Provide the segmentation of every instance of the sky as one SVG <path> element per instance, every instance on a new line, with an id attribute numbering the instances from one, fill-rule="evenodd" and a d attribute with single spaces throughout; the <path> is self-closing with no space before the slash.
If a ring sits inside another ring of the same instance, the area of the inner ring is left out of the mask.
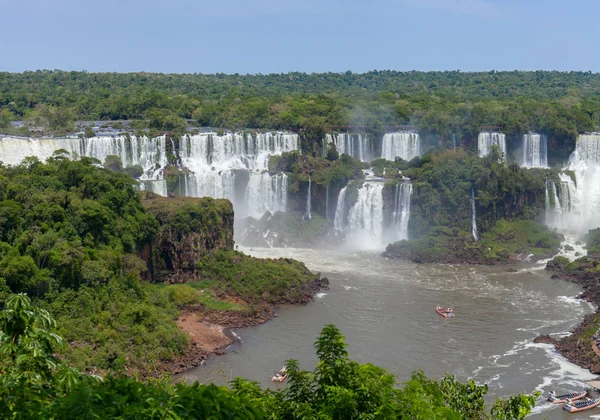
<path id="1" fill-rule="evenodd" d="M 232 73 L 332 72 L 382 70 L 450 70 L 473 71 L 500 70 L 563 70 L 600 71 L 600 0 L 238 0 L 0 0 L 2 34 L 0 38 L 0 71 L 17 72 L 42 69 L 83 70 L 95 72 Z"/>

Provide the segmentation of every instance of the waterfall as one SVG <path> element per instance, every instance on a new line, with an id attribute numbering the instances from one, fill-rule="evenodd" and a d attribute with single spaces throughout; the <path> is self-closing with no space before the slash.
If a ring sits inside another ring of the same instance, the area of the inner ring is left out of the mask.
<path id="1" fill-rule="evenodd" d="M 103 164 L 108 155 L 119 156 L 123 167 L 140 165 L 143 174 L 139 177 L 140 189 L 151 189 L 162 196 L 168 194 L 164 170 L 171 163 L 179 162 L 179 168 L 183 170 L 181 190 L 185 195 L 198 197 L 205 196 L 231 199 L 236 215 L 249 215 L 260 217 L 267 210 L 271 212 L 285 210 L 287 205 L 287 176 L 283 174 L 270 175 L 267 171 L 270 156 L 299 149 L 299 139 L 297 134 L 275 132 L 254 134 L 236 133 L 204 133 L 183 136 L 179 142 L 179 156 L 176 155 L 176 143 L 171 139 L 170 147 L 172 155 L 168 155 L 166 135 L 153 138 L 129 136 L 54 139 L 0 138 L 0 160 L 7 164 L 17 164 L 27 156 L 36 156 L 43 161 L 59 149 L 65 149 L 74 156 L 86 156 L 96 158 Z"/>
<path id="2" fill-rule="evenodd" d="M 343 231 L 345 226 L 345 218 L 346 214 L 345 203 L 345 199 L 347 188 L 346 186 L 340 190 L 338 197 L 334 219 L 334 227 L 336 231 Z"/>
<path id="3" fill-rule="evenodd" d="M 472 232 L 473 238 L 476 242 L 479 239 L 478 234 L 476 220 L 476 208 L 474 192 L 473 187 L 471 193 L 471 210 L 472 216 L 471 214 L 472 224 Z"/>
<path id="4" fill-rule="evenodd" d="M 491 151 L 493 145 L 497 145 L 502 153 L 505 160 L 506 156 L 506 141 L 505 134 L 501 133 L 493 132 L 480 132 L 478 138 L 478 152 L 480 157 L 488 155 Z"/>
<path id="5" fill-rule="evenodd" d="M 393 216 L 393 224 L 396 229 L 396 240 L 403 240 L 408 239 L 408 224 L 410 216 L 410 207 L 412 191 L 412 185 L 409 180 L 401 183 L 396 184 Z"/>
<path id="6" fill-rule="evenodd" d="M 381 158 L 391 161 L 394 161 L 397 156 L 406 161 L 409 161 L 416 157 L 420 157 L 421 153 L 420 138 L 418 133 L 410 132 L 398 132 L 394 133 L 388 133 L 383 136 L 382 145 L 382 151 Z"/>
<path id="7" fill-rule="evenodd" d="M 546 180 L 545 187 L 545 216 L 547 225 L 553 227 L 560 227 L 563 211 L 555 183 L 550 180 Z M 567 204 L 569 201 L 567 198 Z M 568 189 L 567 192 L 568 195 Z"/>
<path id="8" fill-rule="evenodd" d="M 312 219 L 311 208 L 311 178 L 309 177 L 308 189 L 307 192 L 306 211 L 306 215 L 310 221 Z"/>
<path id="9" fill-rule="evenodd" d="M 561 227 L 567 231 L 582 234 L 589 230 L 600 226 L 600 133 L 582 135 L 578 137 L 575 150 L 572 154 L 567 168 L 571 173 L 561 173 L 560 195 L 563 215 Z M 573 173 L 575 179 L 571 178 Z"/>
<path id="10" fill-rule="evenodd" d="M 456 137 L 454 133 L 452 135 L 453 145 L 453 149 L 456 150 Z"/>
<path id="11" fill-rule="evenodd" d="M 266 171 L 258 174 L 252 173 L 246 188 L 245 193 L 244 203 L 239 203 L 237 206 L 241 216 L 252 216 L 256 218 L 261 217 L 267 211 L 274 213 L 278 211 L 286 212 L 287 208 L 287 194 L 288 178 L 286 174 L 281 173 L 271 176 Z"/>
<path id="12" fill-rule="evenodd" d="M 332 143 L 336 146 L 336 150 L 340 155 L 344 153 L 352 157 L 357 158 L 364 162 L 371 162 L 371 154 L 370 145 L 367 139 L 366 135 L 357 133 L 339 133 L 337 134 L 326 134 L 323 144 L 323 155 L 325 156 L 327 152 L 327 146 Z"/>
<path id="13" fill-rule="evenodd" d="M 203 133 L 183 137 L 180 143 L 179 154 L 182 166 L 192 171 L 185 178 L 184 188 L 187 196 L 207 196 L 230 199 L 238 216 L 243 217 L 247 216 L 260 217 L 266 212 L 286 211 L 287 205 L 287 175 L 281 174 L 271 175 L 267 172 L 269 157 L 298 149 L 299 145 L 298 135 L 278 132 L 276 133 L 258 133 L 254 135 L 248 135 L 241 133 L 226 133 L 222 135 L 215 133 Z"/>
<path id="14" fill-rule="evenodd" d="M 522 167 L 532 168 L 541 167 L 548 167 L 547 158 L 547 139 L 545 135 L 531 133 L 523 135 L 523 140 L 521 161 L 520 163 Z"/>
<path id="15" fill-rule="evenodd" d="M 363 249 L 380 249 L 383 245 L 383 195 L 382 197 L 383 185 L 380 183 L 365 183 L 358 190 L 358 195 L 356 203 L 350 209 L 348 215 L 347 238 L 356 246 Z"/>
<path id="16" fill-rule="evenodd" d="M 325 218 L 328 219 L 329 219 L 330 209 L 329 211 L 330 203 L 330 183 L 328 183 L 326 187 L 326 199 Z"/>

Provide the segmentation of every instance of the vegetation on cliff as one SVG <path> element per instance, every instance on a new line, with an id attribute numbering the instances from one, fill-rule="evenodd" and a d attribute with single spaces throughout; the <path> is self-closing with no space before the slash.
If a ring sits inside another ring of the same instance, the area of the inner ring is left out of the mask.
<path id="1" fill-rule="evenodd" d="M 314 371 L 302 371 L 294 359 L 287 362 L 289 378 L 287 388 L 275 391 L 261 389 L 257 383 L 237 378 L 229 386 L 172 384 L 164 380 L 142 382 L 125 376 L 118 370 L 104 378 L 88 376 L 66 366 L 53 356 L 56 344 L 61 342 L 61 337 L 50 332 L 55 322 L 47 312 L 36 308 L 25 295 L 11 295 L 0 315 L 0 370 L 0 412 L 11 418 L 170 418 L 251 419 L 302 418 L 353 419 L 376 418 L 388 419 L 409 418 L 522 419 L 532 411 L 537 395 L 517 395 L 505 400 L 499 398 L 487 412 L 484 399 L 488 385 L 479 386 L 472 381 L 460 383 L 451 375 L 446 375 L 440 382 L 428 379 L 419 371 L 398 388 L 394 376 L 383 369 L 371 364 L 360 364 L 350 359 L 343 336 L 334 325 L 324 327 L 314 347 L 319 360 Z"/>
<path id="2" fill-rule="evenodd" d="M 483 158 L 469 154 L 462 150 L 432 153 L 410 162 L 397 162 L 387 166 L 382 162 L 378 162 L 378 169 L 390 167 L 403 169 L 401 173 L 392 172 L 398 180 L 405 176 L 410 177 L 412 182 L 411 213 L 408 227 L 410 240 L 390 245 L 386 256 L 424 261 L 463 261 L 471 263 L 488 263 L 511 260 L 514 254 L 533 254 L 537 257 L 550 256 L 553 250 L 557 249 L 561 237 L 538 224 L 545 212 L 545 180 L 557 178 L 557 173 L 549 169 L 526 169 L 504 163 L 496 147 L 491 154 Z M 384 187 L 384 207 L 392 209 L 396 182 L 388 181 Z M 475 200 L 476 225 L 482 241 L 474 241 L 472 235 L 473 196 Z"/>
<path id="3" fill-rule="evenodd" d="M 58 319 L 65 343 L 57 348 L 65 362 L 84 371 L 106 371 L 118 360 L 122 360 L 128 370 L 153 371 L 186 351 L 190 339 L 174 324 L 180 309 L 188 305 L 200 305 L 213 310 L 229 310 L 237 307 L 230 298 L 242 298 L 252 302 L 305 301 L 316 276 L 299 263 L 291 261 L 280 263 L 247 257 L 233 252 L 233 213 L 230 201 L 207 198 L 163 198 L 150 193 L 143 193 L 143 202 L 134 186 L 135 181 L 126 174 L 103 169 L 95 159 L 71 160 L 60 150 L 44 164 L 35 158 L 27 158 L 20 166 L 0 167 L 0 306 L 10 293 L 26 293 Z M 148 282 L 200 280 L 205 274 L 207 280 L 200 289 L 183 289 L 173 285 L 160 286 Z M 239 271 L 220 260 L 224 255 L 242 261 Z M 227 300 L 217 295 L 227 290 Z"/>
<path id="4" fill-rule="evenodd" d="M 482 234 L 478 241 L 474 240 L 471 232 L 459 229 L 441 226 L 435 227 L 425 235 L 415 240 L 401 241 L 388 245 L 383 255 L 389 258 L 404 259 L 420 263 L 449 263 L 490 264 L 516 262 L 550 257 L 556 253 L 563 239 L 562 235 L 550 230 L 545 226 L 531 220 L 519 220 L 509 221 L 500 219 L 496 223 L 492 229 Z"/>

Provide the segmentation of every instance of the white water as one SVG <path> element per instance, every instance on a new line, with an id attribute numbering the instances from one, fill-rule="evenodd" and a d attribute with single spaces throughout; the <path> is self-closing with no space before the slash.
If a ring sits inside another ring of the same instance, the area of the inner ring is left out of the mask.
<path id="1" fill-rule="evenodd" d="M 502 153 L 504 158 L 506 158 L 506 143 L 505 134 L 501 133 L 493 132 L 480 132 L 478 138 L 478 152 L 480 157 L 488 155 L 492 150 L 492 145 L 497 145 Z"/>
<path id="2" fill-rule="evenodd" d="M 181 176 L 183 195 L 199 197 L 228 198 L 233 202 L 236 213 L 243 217 L 250 215 L 258 218 L 266 212 L 284 211 L 287 207 L 287 176 L 283 174 L 270 175 L 267 171 L 269 156 L 299 149 L 299 140 L 296 134 L 276 132 L 255 134 L 231 133 L 220 135 L 216 133 L 204 133 L 182 137 L 179 149 L 180 168 L 187 169 Z M 44 161 L 57 150 L 64 149 L 74 157 L 85 156 L 96 158 L 103 164 L 109 155 L 119 156 L 123 167 L 139 165 L 144 173 L 139 177 L 140 189 L 153 191 L 166 197 L 168 193 L 163 171 L 176 156 L 168 156 L 166 137 L 107 136 L 82 139 L 41 139 L 8 137 L 0 139 L 0 160 L 7 164 L 19 164 L 26 156 L 35 156 Z M 176 144 L 171 141 L 171 149 L 175 154 Z"/>
<path id="3" fill-rule="evenodd" d="M 328 219 L 329 219 L 330 215 L 329 216 L 330 202 L 330 184 L 328 183 L 326 187 L 326 201 L 325 218 Z"/>
<path id="4" fill-rule="evenodd" d="M 383 245 L 383 195 L 382 197 L 383 185 L 380 183 L 369 183 L 365 182 L 362 187 L 358 189 L 358 197 L 356 203 L 350 208 L 348 216 L 347 239 L 346 241 L 360 249 L 380 249 Z"/>
<path id="5" fill-rule="evenodd" d="M 383 136 L 382 145 L 382 152 L 381 157 L 390 161 L 394 161 L 397 156 L 405 161 L 409 161 L 416 157 L 421 156 L 421 151 L 420 138 L 418 133 L 410 132 L 398 132 L 394 133 L 388 133 Z"/>
<path id="6" fill-rule="evenodd" d="M 581 235 L 592 229 L 600 227 L 600 134 L 579 135 L 575 150 L 571 156 L 567 169 L 575 174 L 575 182 L 568 173 L 560 173 L 561 183 L 559 193 L 562 215 L 559 228 L 566 232 Z"/>
<path id="7" fill-rule="evenodd" d="M 410 217 L 410 209 L 412 190 L 412 184 L 408 181 L 396 184 L 394 204 L 394 209 L 392 215 L 393 219 L 392 223 L 395 228 L 392 231 L 396 237 L 392 238 L 392 242 L 395 241 L 408 239 L 408 224 Z"/>
<path id="8" fill-rule="evenodd" d="M 553 227 L 560 227 L 562 222 L 562 210 L 561 201 L 557 193 L 557 189 L 555 183 L 550 180 L 546 180 L 545 197 L 545 211 L 546 225 Z"/>
<path id="9" fill-rule="evenodd" d="M 352 157 L 357 158 L 364 162 L 371 162 L 371 148 L 366 136 L 367 135 L 356 133 L 339 133 L 337 134 L 327 134 L 323 142 L 323 155 L 325 155 L 327 151 L 327 145 L 332 143 L 335 144 L 337 151 L 340 155 L 344 153 Z"/>
<path id="10" fill-rule="evenodd" d="M 308 189 L 307 194 L 306 211 L 306 215 L 309 220 L 313 219 L 312 218 L 311 207 L 311 178 L 309 177 Z"/>
<path id="11" fill-rule="evenodd" d="M 548 167 L 547 156 L 547 139 L 545 135 L 532 133 L 523 135 L 523 140 L 521 157 L 521 161 L 520 163 L 522 167 L 532 168 L 541 167 Z"/>
<path id="12" fill-rule="evenodd" d="M 35 156 L 44 161 L 56 151 L 62 149 L 67 151 L 74 157 L 86 156 L 97 159 L 103 164 L 109 155 L 120 156 L 122 167 L 139 166 L 144 170 L 139 179 L 142 183 L 140 189 L 148 189 L 162 195 L 167 195 L 166 182 L 160 182 L 163 178 L 163 171 L 168 164 L 166 141 L 165 135 L 154 138 L 130 136 L 101 136 L 81 139 L 75 138 L 20 138 L 8 137 L 0 139 L 0 160 L 6 164 L 17 165 L 27 156 Z"/>
<path id="13" fill-rule="evenodd" d="M 474 192 L 473 188 L 472 187 L 471 202 L 472 222 L 472 232 L 473 238 L 476 242 L 479 238 L 478 237 L 478 233 L 476 219 L 476 208 Z"/>
<path id="14" fill-rule="evenodd" d="M 334 229 L 339 232 L 343 231 L 346 223 L 345 222 L 346 212 L 345 199 L 347 187 L 343 187 L 340 191 L 337 202 L 336 210 L 334 218 Z"/>

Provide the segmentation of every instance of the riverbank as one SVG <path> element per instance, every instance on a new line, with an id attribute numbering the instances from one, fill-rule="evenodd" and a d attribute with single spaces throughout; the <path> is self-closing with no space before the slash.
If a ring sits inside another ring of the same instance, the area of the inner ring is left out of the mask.
<path id="1" fill-rule="evenodd" d="M 599 262 L 595 259 L 587 257 L 582 257 L 572 262 L 563 257 L 556 257 L 548 263 L 545 269 L 554 271 L 552 278 L 570 281 L 580 286 L 585 290 L 577 297 L 590 302 L 596 306 L 596 312 L 585 316 L 581 323 L 573 330 L 571 335 L 557 340 L 547 336 L 536 337 L 536 342 L 549 342 L 555 345 L 556 349 L 569 361 L 596 374 L 600 374 L 600 358 L 593 348 L 594 341 L 592 337 L 600 325 L 600 279 Z"/>
<path id="2" fill-rule="evenodd" d="M 277 304 L 264 301 L 250 304 L 238 298 L 222 296 L 220 302 L 226 305 L 239 305 L 233 309 L 222 310 L 202 304 L 184 306 L 175 322 L 180 329 L 189 335 L 190 341 L 188 348 L 184 353 L 172 360 L 161 362 L 156 371 L 165 371 L 172 374 L 179 374 L 199 366 L 206 360 L 211 357 L 224 354 L 229 346 L 235 343 L 238 339 L 231 329 L 249 327 L 263 324 L 276 316 Z M 317 278 L 313 283 L 307 284 L 298 300 L 283 301 L 278 303 L 302 305 L 311 302 L 319 291 L 329 289 L 329 282 L 327 278 Z"/>

